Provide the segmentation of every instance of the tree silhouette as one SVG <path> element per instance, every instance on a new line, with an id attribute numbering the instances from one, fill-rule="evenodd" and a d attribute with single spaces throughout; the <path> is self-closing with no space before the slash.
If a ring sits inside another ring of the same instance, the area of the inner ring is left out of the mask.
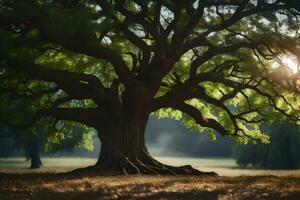
<path id="1" fill-rule="evenodd" d="M 279 69 L 289 69 L 280 60 L 284 54 L 292 58 L 299 56 L 299 23 L 300 5 L 299 1 L 283 0 L 176 0 L 143 1 L 139 0 L 92 0 L 88 1 L 72 0 L 54 1 L 38 0 L 1 0 L 0 5 L 0 48 L 1 84 L 7 85 L 5 93 L 17 93 L 16 97 L 30 99 L 30 109 L 22 123 L 18 120 L 16 124 L 20 126 L 32 125 L 41 118 L 50 117 L 59 120 L 78 122 L 95 128 L 101 141 L 101 152 L 97 164 L 88 170 L 111 170 L 128 173 L 202 173 L 187 166 L 178 168 L 162 164 L 150 156 L 145 145 L 144 132 L 148 117 L 151 113 L 159 117 L 171 117 L 182 121 L 189 128 L 197 130 L 209 129 L 242 142 L 253 140 L 265 142 L 269 139 L 259 129 L 259 125 L 262 121 L 280 119 L 298 120 L 297 82 L 298 72 L 285 77 L 283 72 L 281 80 L 277 77 Z M 280 68 L 274 69 L 274 62 L 281 64 Z"/>

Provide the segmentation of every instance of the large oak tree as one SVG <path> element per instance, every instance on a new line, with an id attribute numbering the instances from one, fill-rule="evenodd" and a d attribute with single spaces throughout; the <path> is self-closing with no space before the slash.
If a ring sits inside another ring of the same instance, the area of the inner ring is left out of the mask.
<path id="1" fill-rule="evenodd" d="M 298 86 L 297 88 L 298 73 L 289 68 L 284 60 L 288 58 L 300 59 L 299 42 L 299 26 L 300 2 L 290 0 L 91 0 L 87 1 L 73 0 L 0 0 L 0 50 L 1 84 L 7 85 L 7 89 L 2 93 L 17 93 L 16 97 L 30 99 L 30 111 L 22 122 L 12 122 L 22 126 L 32 125 L 41 118 L 49 117 L 62 121 L 73 121 L 95 128 L 101 141 L 101 152 L 97 163 L 90 170 L 113 170 L 128 173 L 198 173 L 189 166 L 176 168 L 162 164 L 150 156 L 145 145 L 144 136 L 145 127 L 150 114 L 160 117 L 171 117 L 182 121 L 189 128 L 200 131 L 207 129 L 242 142 L 253 141 L 267 142 L 268 138 L 259 130 L 259 123 L 268 120 L 289 120 L 298 121 L 299 115 Z"/>

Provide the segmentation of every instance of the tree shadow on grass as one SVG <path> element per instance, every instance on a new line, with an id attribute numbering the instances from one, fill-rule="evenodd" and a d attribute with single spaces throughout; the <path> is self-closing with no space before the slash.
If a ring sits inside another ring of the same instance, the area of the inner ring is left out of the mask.
<path id="1" fill-rule="evenodd" d="M 218 200 L 220 195 L 219 191 L 210 192 L 206 191 L 189 191 L 185 192 L 162 192 L 156 193 L 144 198 L 140 198 L 138 199 L 145 200 L 153 200 L 162 199 L 179 200 L 197 200 L 201 199 L 206 200 Z"/>
<path id="2" fill-rule="evenodd" d="M 10 188 L 0 189 L 0 200 L 12 199 L 53 200 L 80 200 L 84 199 L 93 200 L 105 200 L 116 199 L 120 200 L 127 199 L 153 200 L 162 199 L 170 199 L 174 200 L 178 199 L 195 200 L 193 199 L 217 200 L 222 191 L 207 191 L 204 189 L 198 189 L 174 188 L 176 183 L 184 183 L 185 181 L 176 179 L 176 181 L 166 181 L 158 185 L 151 183 L 137 183 L 133 182 L 128 184 L 114 185 L 99 185 L 95 187 L 88 182 L 81 183 L 80 185 L 66 185 L 63 189 L 61 185 L 53 188 L 42 187 L 32 191 L 20 188 L 17 190 L 11 190 Z M 40 176 L 36 174 L 32 176 L 25 174 L 25 177 L 6 175 L 5 178 L 16 178 L 20 180 L 25 179 L 28 184 L 33 180 L 41 178 L 45 181 L 56 181 L 61 177 L 60 175 L 50 176 Z M 78 176 L 72 177 L 72 176 L 64 180 L 71 180 L 74 178 L 78 179 Z"/>
<path id="3" fill-rule="evenodd" d="M 68 192 L 60 193 L 56 193 L 52 191 L 41 191 L 33 195 L 31 195 L 29 199 L 36 200 L 44 199 L 47 200 L 57 199 L 62 200 L 80 200 L 84 199 L 93 200 L 106 200 L 115 199 L 119 200 L 128 199 L 136 200 L 134 199 L 143 200 L 157 200 L 161 199 L 166 200 L 230 200 L 289 200 L 300 200 L 300 194 L 299 192 L 283 195 L 279 193 L 275 193 L 265 196 L 263 191 L 258 191 L 254 192 L 250 195 L 246 195 L 243 193 L 227 193 L 226 191 L 222 190 L 206 191 L 202 190 L 180 191 L 168 191 L 152 192 L 141 190 L 137 190 L 131 187 L 131 190 L 124 193 L 118 191 L 123 189 L 119 188 L 115 188 L 108 192 L 104 188 L 97 191 Z M 139 187 L 147 187 L 145 184 Z"/>
<path id="4" fill-rule="evenodd" d="M 103 200 L 114 199 L 131 199 L 150 200 L 163 199 L 170 200 L 177 199 L 192 200 L 196 199 L 213 200 L 254 200 L 258 199 L 271 200 L 300 200 L 300 191 L 297 189 L 300 184 L 300 177 L 294 177 L 259 176 L 225 177 L 206 177 L 184 176 L 151 176 L 122 176 L 118 177 L 108 176 L 75 176 L 60 174 L 25 174 L 21 175 L 17 174 L 0 174 L 0 200 L 13 199 L 46 199 L 62 200 L 66 199 L 71 200 L 77 200 L 86 199 L 90 200 L 97 199 Z"/>
<path id="5" fill-rule="evenodd" d="M 208 200 L 218 200 L 219 195 L 224 192 L 218 191 L 199 191 L 195 190 L 191 191 L 181 191 L 177 192 L 173 191 L 168 192 L 166 191 L 157 192 L 153 192 L 141 190 L 132 189 L 132 190 L 124 193 L 116 192 L 122 188 L 118 188 L 117 190 L 114 190 L 108 193 L 104 190 L 92 191 L 74 192 L 56 193 L 52 193 L 48 191 L 42 191 L 33 195 L 30 199 L 36 200 L 43 199 L 50 200 L 54 199 L 65 200 L 83 200 L 81 199 L 96 200 L 100 199 L 103 200 L 117 199 L 119 200 L 128 199 L 151 200 L 157 200 L 161 199 L 168 200 L 197 200 L 201 199 Z M 140 186 L 143 187 L 148 187 L 146 186 Z"/>

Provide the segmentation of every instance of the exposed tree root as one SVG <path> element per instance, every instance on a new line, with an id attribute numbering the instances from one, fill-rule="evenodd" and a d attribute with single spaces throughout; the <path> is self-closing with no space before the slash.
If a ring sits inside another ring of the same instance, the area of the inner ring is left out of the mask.
<path id="1" fill-rule="evenodd" d="M 93 166 L 81 169 L 77 169 L 71 172 L 71 174 L 86 174 L 111 175 L 123 175 L 132 174 L 155 175 L 200 175 L 217 176 L 217 174 L 213 172 L 203 172 L 193 168 L 192 166 L 188 165 L 177 167 L 163 164 L 152 157 L 145 148 L 141 148 L 143 149 L 135 156 L 131 156 L 131 159 L 122 152 L 120 151 L 105 151 L 104 152 L 105 148 L 99 158 L 98 162 Z"/>
<path id="2" fill-rule="evenodd" d="M 182 166 L 178 167 L 166 165 L 159 162 L 153 159 L 156 162 L 146 163 L 139 160 L 131 161 L 127 159 L 120 162 L 114 163 L 111 166 L 106 163 L 102 165 L 97 164 L 93 166 L 90 166 L 86 168 L 77 169 L 69 173 L 76 174 L 80 175 L 87 174 L 110 175 L 127 175 L 131 174 L 152 175 L 190 175 L 213 176 L 217 176 L 216 172 L 203 172 L 196 169 L 189 165 Z"/>

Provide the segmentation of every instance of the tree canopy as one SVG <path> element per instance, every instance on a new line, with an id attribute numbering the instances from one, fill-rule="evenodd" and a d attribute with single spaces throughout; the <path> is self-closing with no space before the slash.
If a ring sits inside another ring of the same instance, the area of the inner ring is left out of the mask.
<path id="1" fill-rule="evenodd" d="M 231 137 L 240 142 L 257 141 L 268 142 L 268 136 L 262 133 L 259 126 L 262 121 L 283 120 L 299 121 L 298 81 L 299 71 L 294 72 L 283 61 L 286 57 L 296 60 L 300 58 L 299 30 L 300 2 L 289 0 L 162 0 L 155 1 L 127 0 L 64 0 L 60 1 L 52 0 L 0 0 L 0 49 L 1 85 L 7 93 L 17 93 L 16 101 L 23 97 L 31 99 L 24 121 L 15 123 L 29 125 L 44 117 L 50 117 L 58 120 L 78 122 L 97 129 L 101 141 L 108 141 L 108 145 L 103 148 L 103 153 L 113 151 L 112 155 L 122 153 L 127 159 L 148 160 L 137 152 L 147 152 L 142 141 L 145 125 L 150 114 L 160 117 L 171 117 L 182 121 L 189 128 L 200 131 L 206 129 Z M 119 148 L 111 150 L 112 143 Z M 108 158 L 104 155 L 102 161 Z"/>

